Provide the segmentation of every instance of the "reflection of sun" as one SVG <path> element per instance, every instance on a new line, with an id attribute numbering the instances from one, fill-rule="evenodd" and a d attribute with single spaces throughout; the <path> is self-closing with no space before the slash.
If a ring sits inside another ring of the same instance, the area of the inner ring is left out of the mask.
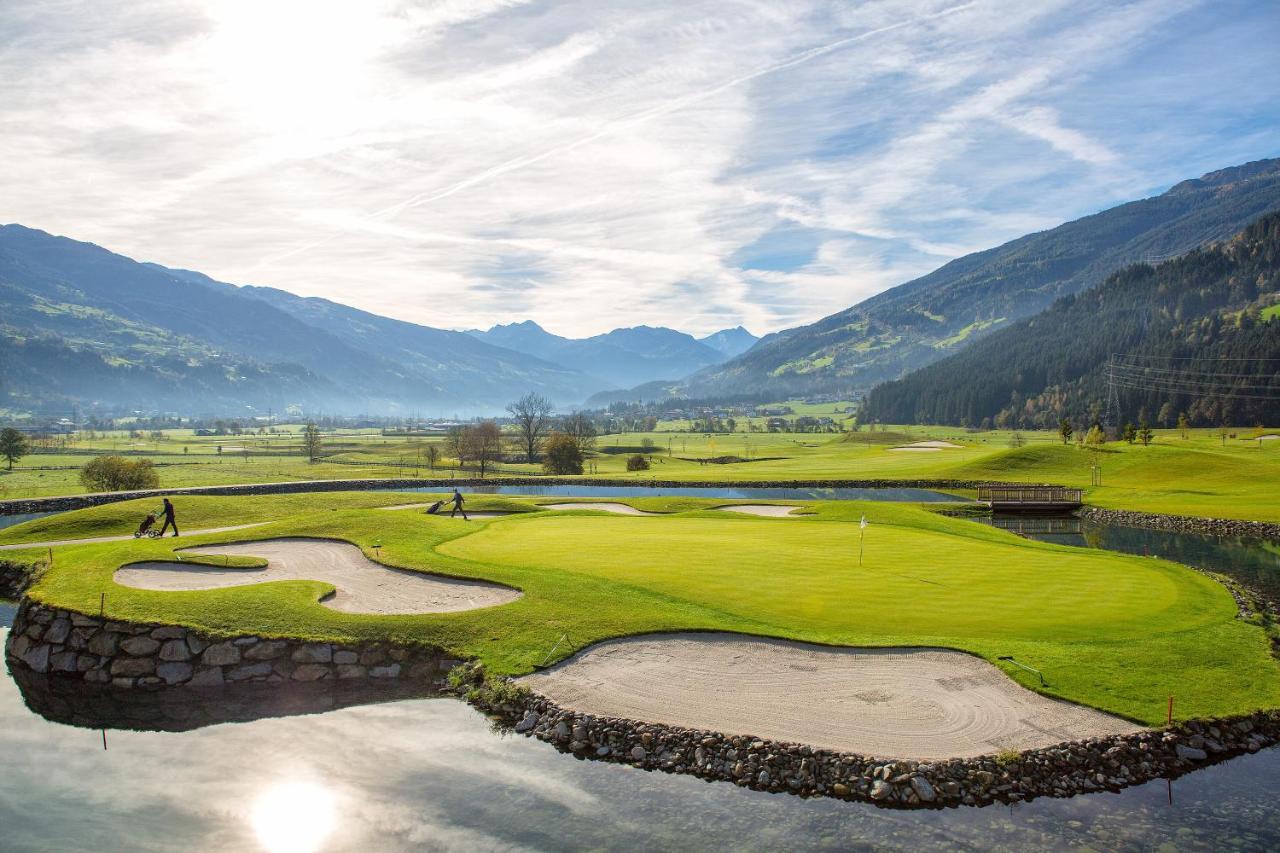
<path id="1" fill-rule="evenodd" d="M 269 853 L 310 853 L 317 851 L 336 827 L 336 799 L 332 791 L 320 785 L 309 782 L 287 782 L 273 785 L 262 792 L 253 803 L 251 815 L 252 826 L 259 841 Z"/>

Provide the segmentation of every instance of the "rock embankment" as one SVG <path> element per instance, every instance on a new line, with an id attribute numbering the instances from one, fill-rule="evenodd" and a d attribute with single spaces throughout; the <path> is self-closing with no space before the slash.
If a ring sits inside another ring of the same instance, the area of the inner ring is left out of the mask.
<path id="1" fill-rule="evenodd" d="M 1132 511 L 1104 509 L 1086 506 L 1077 513 L 1080 518 L 1098 522 L 1176 532 L 1210 535 L 1262 539 L 1280 542 L 1280 523 L 1170 515 Z"/>
<path id="2" fill-rule="evenodd" d="M 540 739 L 581 758 L 623 763 L 646 769 L 693 775 L 764 791 L 868 801 L 888 807 L 938 807 L 1020 802 L 1038 797 L 1066 797 L 1081 793 L 1119 789 L 1158 778 L 1173 778 L 1201 766 L 1245 752 L 1254 752 L 1280 742 L 1280 712 L 1266 712 L 1225 720 L 1189 722 L 1166 731 L 1146 730 L 1133 734 L 1091 739 L 1006 755 L 927 762 L 877 759 L 757 738 L 574 713 L 531 691 L 518 701 L 508 698 L 495 707 L 476 697 L 471 701 L 520 733 Z"/>
<path id="3" fill-rule="evenodd" d="M 216 687 L 226 684 L 302 682 L 355 679 L 400 679 L 439 680 L 457 661 L 434 649 L 375 643 L 359 646 L 251 636 L 216 638 L 179 626 L 121 622 L 50 607 L 25 599 L 16 614 L 4 649 L 10 664 L 38 673 L 60 675 L 117 688 L 158 688 L 167 686 Z"/>

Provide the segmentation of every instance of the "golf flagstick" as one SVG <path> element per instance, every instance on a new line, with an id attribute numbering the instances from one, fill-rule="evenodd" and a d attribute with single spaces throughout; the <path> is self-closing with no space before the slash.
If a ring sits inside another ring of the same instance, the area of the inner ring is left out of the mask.
<path id="1" fill-rule="evenodd" d="M 861 516 L 860 529 L 859 558 L 859 567 L 862 567 L 863 557 L 863 550 L 865 535 L 865 530 L 868 525 L 865 515 Z"/>

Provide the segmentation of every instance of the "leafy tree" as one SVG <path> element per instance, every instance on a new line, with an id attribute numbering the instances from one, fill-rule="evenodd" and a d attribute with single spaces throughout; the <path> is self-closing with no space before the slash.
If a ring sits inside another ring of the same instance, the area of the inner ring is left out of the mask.
<path id="1" fill-rule="evenodd" d="M 1136 440 L 1138 436 L 1138 429 L 1131 423 L 1126 423 L 1123 428 L 1122 435 L 1123 439 L 1128 443 L 1132 445 Z"/>
<path id="2" fill-rule="evenodd" d="M 1139 429 L 1137 435 L 1138 438 L 1144 446 L 1149 446 L 1150 443 L 1153 437 L 1153 432 L 1147 423 L 1143 421 Z"/>
<path id="3" fill-rule="evenodd" d="M 549 400 L 539 394 L 530 392 L 506 407 L 506 411 L 513 417 L 528 463 L 533 463 L 536 459 L 543 441 L 551 425 L 550 417 L 553 407 Z"/>
<path id="4" fill-rule="evenodd" d="M 320 458 L 322 449 L 322 442 L 320 430 L 314 423 L 308 423 L 303 427 L 302 434 L 302 442 L 303 452 L 307 457 L 309 463 L 315 463 Z"/>
<path id="5" fill-rule="evenodd" d="M 1089 430 L 1085 438 L 1086 445 L 1093 446 L 1099 446 L 1106 443 L 1106 435 L 1100 424 L 1095 423 Z"/>
<path id="6" fill-rule="evenodd" d="M 1009 439 L 1009 446 L 1013 448 L 1018 448 L 1022 447 L 1026 444 L 1026 440 L 1020 431 L 1014 430 Z"/>
<path id="7" fill-rule="evenodd" d="M 8 463 L 8 469 L 12 470 L 14 462 L 26 455 L 30 449 L 30 444 L 24 433 L 12 427 L 7 427 L 0 431 L 0 455 L 4 456 Z"/>
<path id="8" fill-rule="evenodd" d="M 643 452 L 647 455 L 652 455 L 656 449 L 656 444 L 653 439 L 649 437 L 646 437 L 641 440 L 641 445 Z"/>
<path id="9" fill-rule="evenodd" d="M 641 471 L 650 469 L 650 464 L 644 456 L 636 453 L 635 455 L 629 456 L 626 462 L 626 467 L 627 471 Z"/>
<path id="10" fill-rule="evenodd" d="M 79 480 L 90 491 L 107 492 L 148 489 L 159 487 L 159 477 L 150 459 L 130 460 L 118 455 L 105 455 L 94 458 L 81 469 Z"/>
<path id="11" fill-rule="evenodd" d="M 578 442 L 573 435 L 555 430 L 546 440 L 543 450 L 543 467 L 548 473 L 559 475 L 575 475 L 583 473 L 583 454 Z"/>
<path id="12" fill-rule="evenodd" d="M 1173 425 L 1174 421 L 1174 415 L 1175 411 L 1172 402 L 1167 401 L 1162 404 L 1157 415 L 1157 422 L 1167 428 Z"/>
<path id="13" fill-rule="evenodd" d="M 1064 445 L 1069 444 L 1073 432 L 1073 428 L 1070 422 L 1067 418 L 1061 418 L 1059 425 L 1059 433 Z"/>
<path id="14" fill-rule="evenodd" d="M 1186 412 L 1181 412 L 1178 417 L 1178 428 L 1183 439 L 1186 439 L 1190 425 Z"/>

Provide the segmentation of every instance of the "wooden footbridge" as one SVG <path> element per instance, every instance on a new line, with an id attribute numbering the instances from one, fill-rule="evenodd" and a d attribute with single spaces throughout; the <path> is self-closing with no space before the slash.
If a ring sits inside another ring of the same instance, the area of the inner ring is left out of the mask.
<path id="1" fill-rule="evenodd" d="M 1078 509 L 1082 504 L 1082 489 L 1049 486 L 987 485 L 978 487 L 978 501 L 987 503 L 993 511 L 1004 512 L 1063 512 Z"/>

